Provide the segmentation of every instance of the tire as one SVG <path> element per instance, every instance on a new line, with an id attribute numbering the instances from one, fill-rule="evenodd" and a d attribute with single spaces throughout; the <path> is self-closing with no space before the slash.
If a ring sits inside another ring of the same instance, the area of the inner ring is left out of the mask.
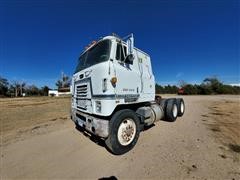
<path id="1" fill-rule="evenodd" d="M 155 102 L 160 105 L 161 100 L 162 100 L 161 96 L 155 96 Z"/>
<path id="2" fill-rule="evenodd" d="M 128 110 L 121 110 L 115 113 L 111 119 L 110 122 L 109 135 L 105 142 L 105 143 L 107 147 L 112 153 L 116 155 L 120 155 L 125 153 L 131 150 L 135 145 L 136 144 L 139 137 L 140 131 L 140 123 L 138 118 L 135 112 L 131 110 L 127 109 Z M 131 127 L 131 129 L 125 129 L 129 127 Z M 125 131 L 129 130 L 128 131 L 128 132 Z"/>
<path id="3" fill-rule="evenodd" d="M 178 115 L 179 117 L 183 116 L 183 115 L 185 111 L 185 104 L 182 98 L 177 98 L 176 100 L 178 111 Z"/>
<path id="4" fill-rule="evenodd" d="M 166 109 L 168 99 L 162 99 L 161 98 L 160 105 L 165 113 Z"/>
<path id="5" fill-rule="evenodd" d="M 176 99 L 169 99 L 167 102 L 165 113 L 165 120 L 170 122 L 174 122 L 177 118 L 178 112 Z"/>

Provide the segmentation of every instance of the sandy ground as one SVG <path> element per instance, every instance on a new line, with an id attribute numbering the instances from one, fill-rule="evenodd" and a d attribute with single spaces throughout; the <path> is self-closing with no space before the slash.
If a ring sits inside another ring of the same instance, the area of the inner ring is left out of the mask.
<path id="1" fill-rule="evenodd" d="M 77 130 L 69 118 L 69 114 L 70 102 L 69 98 L 32 98 L 10 99 L 0 99 L 1 143 L 1 167 L 0 171 L 1 179 L 70 179 L 74 178 L 81 179 L 97 179 L 105 177 L 114 177 L 118 179 L 240 179 L 240 112 L 240 96 L 184 96 L 186 107 L 185 115 L 173 123 L 166 122 L 162 121 L 158 122 L 152 127 L 141 133 L 137 144 L 131 152 L 121 156 L 115 156 L 108 152 L 101 141 L 95 141 Z"/>

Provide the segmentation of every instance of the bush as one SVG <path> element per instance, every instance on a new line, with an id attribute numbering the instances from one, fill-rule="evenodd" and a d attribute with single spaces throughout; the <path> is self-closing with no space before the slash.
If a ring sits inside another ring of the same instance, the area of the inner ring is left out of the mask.
<path id="1" fill-rule="evenodd" d="M 156 94 L 177 94 L 178 90 L 178 87 L 174 85 L 174 86 L 169 85 L 165 86 L 163 86 L 156 84 L 155 88 L 156 90 Z"/>
<path id="2" fill-rule="evenodd" d="M 187 84 L 186 82 L 182 83 L 181 84 L 181 89 L 183 89 L 184 93 L 184 94 L 191 95 L 198 95 L 196 94 L 202 95 L 221 94 L 240 94 L 240 87 L 236 86 L 227 85 L 223 83 L 218 79 L 215 77 L 211 77 L 203 80 L 202 84 L 198 85 L 197 84 L 191 85 L 193 84 Z M 178 88 L 175 86 L 168 85 L 166 86 L 162 86 L 158 84 L 156 84 L 156 93 L 159 94 L 174 94 L 178 93 Z"/>

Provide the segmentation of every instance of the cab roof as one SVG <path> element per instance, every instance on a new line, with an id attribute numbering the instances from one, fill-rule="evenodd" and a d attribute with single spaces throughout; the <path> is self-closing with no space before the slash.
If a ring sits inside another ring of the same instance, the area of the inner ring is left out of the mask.
<path id="1" fill-rule="evenodd" d="M 86 48 L 80 55 L 84 54 L 84 53 L 96 44 L 103 40 L 108 40 L 106 39 L 111 40 L 122 41 L 126 46 L 126 42 L 121 39 L 120 37 L 112 35 L 108 35 L 110 36 L 106 36 L 102 38 L 97 41 L 96 40 L 94 44 L 90 44 L 89 47 Z M 150 57 L 147 53 L 135 47 L 134 48 L 135 50 L 140 52 L 144 54 L 145 54 L 145 55 Z"/>

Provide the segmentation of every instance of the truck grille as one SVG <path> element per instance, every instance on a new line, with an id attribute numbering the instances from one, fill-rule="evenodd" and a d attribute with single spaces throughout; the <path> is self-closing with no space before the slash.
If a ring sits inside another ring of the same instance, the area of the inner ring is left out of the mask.
<path id="1" fill-rule="evenodd" d="M 87 97 L 87 93 L 88 89 L 87 84 L 83 84 L 85 85 L 78 85 L 76 89 L 77 93 L 76 92 L 77 98 L 78 99 L 86 99 Z"/>
<path id="2" fill-rule="evenodd" d="M 77 82 L 75 85 L 75 100 L 76 106 L 79 111 L 83 111 L 85 112 L 92 113 L 92 109 L 91 96 L 91 90 L 90 83 L 89 81 L 86 81 L 82 82 Z"/>

